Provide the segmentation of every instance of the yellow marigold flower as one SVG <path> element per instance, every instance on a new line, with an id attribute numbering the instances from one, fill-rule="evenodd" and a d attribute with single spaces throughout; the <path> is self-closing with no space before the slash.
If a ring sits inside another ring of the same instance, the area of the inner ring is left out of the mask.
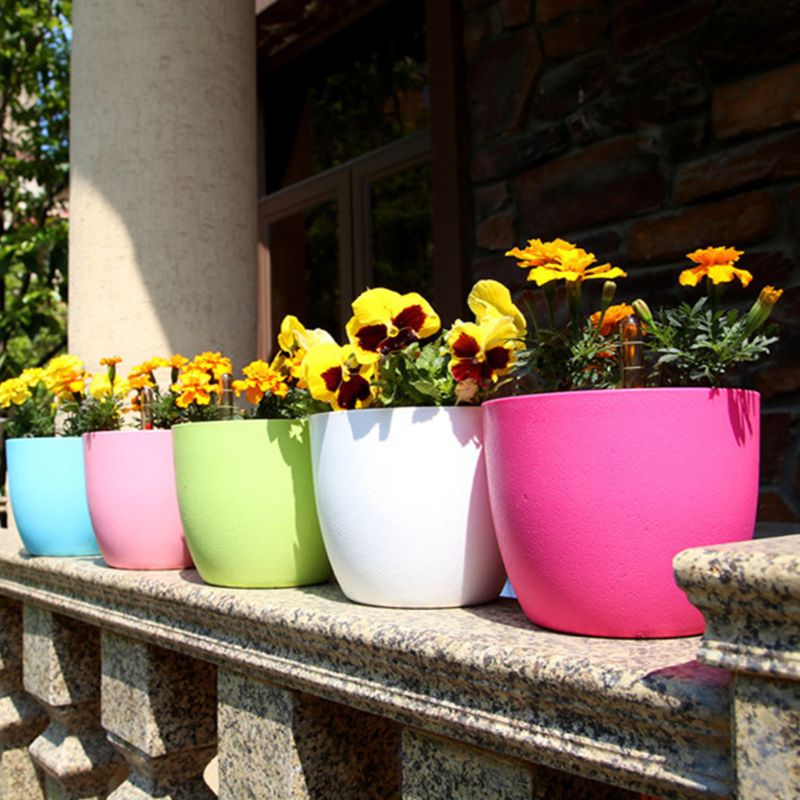
<path id="1" fill-rule="evenodd" d="M 22 404 L 31 397 L 31 392 L 28 384 L 21 376 L 8 379 L 0 384 L 0 407 L 7 408 L 13 404 L 18 406 Z"/>
<path id="2" fill-rule="evenodd" d="M 105 366 L 114 366 L 121 362 L 122 358 L 118 356 L 109 357 L 101 358 L 99 364 Z"/>
<path id="3" fill-rule="evenodd" d="M 608 336 L 612 331 L 616 329 L 620 322 L 626 318 L 634 314 L 633 306 L 626 304 L 611 305 L 607 308 L 604 315 L 601 311 L 597 311 L 590 316 L 590 321 L 593 327 L 599 328 L 599 333 L 603 336 Z M 602 316 L 602 324 L 599 323 Z"/>
<path id="4" fill-rule="evenodd" d="M 744 252 L 728 247 L 710 247 L 687 254 L 687 258 L 699 265 L 682 271 L 679 276 L 679 285 L 696 286 L 706 275 L 713 284 L 726 283 L 738 279 L 745 288 L 752 280 L 752 274 L 746 270 L 738 269 L 734 264 Z"/>
<path id="5" fill-rule="evenodd" d="M 507 287 L 498 281 L 488 280 L 477 281 L 468 297 L 468 306 L 474 314 L 479 325 L 486 317 L 510 317 L 519 332 L 521 338 L 525 336 L 527 328 L 525 317 L 516 305 L 512 301 L 510 292 Z"/>
<path id="6" fill-rule="evenodd" d="M 441 325 L 439 317 L 427 301 L 417 293 L 402 294 L 383 288 L 376 288 L 364 291 L 352 304 L 353 316 L 346 325 L 346 331 L 357 357 L 365 363 L 374 363 L 389 352 L 401 349 L 414 342 L 432 336 L 440 330 Z"/>
<path id="7" fill-rule="evenodd" d="M 519 337 L 519 331 L 511 317 L 486 317 L 479 323 L 456 321 L 447 336 L 446 343 L 451 353 L 450 371 L 457 382 L 474 381 L 481 387 L 485 388 L 510 370 L 515 360 L 517 350 L 525 346 Z"/>
<path id="8" fill-rule="evenodd" d="M 208 371 L 201 369 L 188 369 L 181 374 L 177 383 L 172 385 L 171 390 L 178 395 L 175 402 L 181 408 L 186 408 L 193 403 L 197 405 L 209 405 L 211 398 L 211 393 L 220 391 L 218 385 L 210 383 L 212 377 Z"/>
<path id="9" fill-rule="evenodd" d="M 100 400 L 113 395 L 117 397 L 124 397 L 132 388 L 129 382 L 117 376 L 114 381 L 113 391 L 108 373 L 101 373 L 93 377 L 89 385 L 89 393 L 96 399 Z"/>
<path id="10" fill-rule="evenodd" d="M 196 356 L 187 366 L 187 370 L 200 370 L 210 373 L 218 381 L 224 374 L 230 374 L 233 372 L 232 363 L 228 357 L 222 356 L 220 352 L 211 352 L 207 351 Z"/>
<path id="11" fill-rule="evenodd" d="M 67 354 L 55 357 L 45 366 L 44 380 L 45 386 L 59 398 L 76 394 L 82 394 L 85 389 L 85 380 L 91 376 L 85 372 L 83 362 L 75 356 Z"/>
<path id="12" fill-rule="evenodd" d="M 189 359 L 180 354 L 174 354 L 169 358 L 164 366 L 168 366 L 174 369 L 180 369 L 189 363 Z"/>
<path id="13" fill-rule="evenodd" d="M 45 373 L 44 368 L 38 367 L 33 367 L 31 368 L 27 368 L 20 374 L 19 378 L 25 382 L 27 386 L 33 388 L 44 381 Z"/>
<path id="14" fill-rule="evenodd" d="M 305 378 L 310 394 L 316 399 L 330 404 L 335 410 L 362 408 L 368 406 L 373 398 L 373 390 L 371 380 L 374 374 L 374 364 L 360 363 L 355 354 L 355 348 L 351 345 L 340 346 L 334 343 L 322 343 L 308 351 L 304 362 Z"/>
<path id="15" fill-rule="evenodd" d="M 232 387 L 238 397 L 244 391 L 247 401 L 255 406 L 260 402 L 266 393 L 270 393 L 278 397 L 285 397 L 288 391 L 288 386 L 285 382 L 281 373 L 273 369 L 272 366 L 261 360 L 257 360 L 242 369 L 246 379 L 233 381 Z"/>
<path id="16" fill-rule="evenodd" d="M 609 264 L 591 266 L 597 260 L 595 255 L 562 240 L 557 239 L 552 242 L 542 242 L 538 240 L 530 240 L 526 249 L 515 248 L 506 252 L 507 256 L 518 258 L 518 266 L 529 269 L 528 279 L 540 286 L 555 280 L 564 280 L 569 283 L 578 283 L 588 279 L 611 279 L 628 276 L 624 271 Z"/>

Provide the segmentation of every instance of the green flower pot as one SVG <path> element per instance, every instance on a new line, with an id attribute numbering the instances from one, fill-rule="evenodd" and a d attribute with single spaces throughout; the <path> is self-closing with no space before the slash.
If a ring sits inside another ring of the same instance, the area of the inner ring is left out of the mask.
<path id="1" fill-rule="evenodd" d="M 221 586 L 275 588 L 321 583 L 330 577 L 330 568 L 317 519 L 310 458 L 308 426 L 305 421 L 275 420 L 193 422 L 173 428 L 175 466 L 178 498 L 186 539 L 197 570 L 205 582 Z"/>

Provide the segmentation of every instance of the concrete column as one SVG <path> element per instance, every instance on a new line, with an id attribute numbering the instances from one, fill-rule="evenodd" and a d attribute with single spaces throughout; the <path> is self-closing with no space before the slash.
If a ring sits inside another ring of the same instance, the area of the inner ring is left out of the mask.
<path id="1" fill-rule="evenodd" d="M 129 778 L 110 795 L 109 800 L 136 800 L 153 797 L 175 800 L 212 800 L 215 796 L 203 782 L 202 771 L 216 751 L 216 670 L 213 665 L 104 631 L 102 635 L 102 723 L 113 746 L 122 753 L 129 765 Z"/>
<path id="2" fill-rule="evenodd" d="M 100 651 L 99 630 L 70 619 L 33 606 L 24 606 L 23 671 L 24 687 L 45 708 L 51 723 L 30 746 L 29 751 L 34 761 L 46 774 L 46 795 L 49 800 L 102 800 L 122 780 L 127 772 L 124 761 L 106 740 L 105 732 L 100 726 Z"/>
<path id="3" fill-rule="evenodd" d="M 261 800 L 300 800 L 334 797 L 344 800 L 378 797 L 392 800 L 399 797 L 399 726 L 394 722 L 318 698 L 221 670 L 218 677 L 219 723 L 219 800 L 254 798 Z"/>
<path id="4" fill-rule="evenodd" d="M 122 355 L 125 368 L 152 356 L 180 352 L 187 356 L 209 349 L 225 351 L 238 367 L 256 354 L 256 54 L 254 1 L 250 0 L 78 0 L 74 3 L 71 102 L 69 348 L 93 367 L 102 355 Z"/>
<path id="5" fill-rule="evenodd" d="M 41 800 L 44 796 L 44 776 L 31 759 L 28 752 L 28 746 L 47 726 L 47 716 L 41 707 L 23 691 L 22 662 L 22 609 L 20 604 L 6 598 L 0 598 L 0 797 L 6 800 Z"/>
<path id="6" fill-rule="evenodd" d="M 740 800 L 769 800 L 800 797 L 800 638 L 797 631 L 800 618 L 800 535 L 688 550 L 675 559 L 676 577 L 690 599 L 706 617 L 706 629 L 698 654 L 699 661 L 731 671 L 732 719 L 731 730 L 736 781 L 735 796 Z"/>

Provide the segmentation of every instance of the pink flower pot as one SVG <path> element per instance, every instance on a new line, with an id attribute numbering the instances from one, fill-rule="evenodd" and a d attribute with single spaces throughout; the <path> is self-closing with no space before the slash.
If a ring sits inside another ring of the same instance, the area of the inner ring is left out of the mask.
<path id="1" fill-rule="evenodd" d="M 179 569 L 193 566 L 186 544 L 178 506 L 173 459 L 172 432 L 167 430 L 148 431 L 122 431 L 90 433 L 83 436 L 88 506 L 97 539 L 104 560 L 112 567 L 127 569 Z"/>
<path id="2" fill-rule="evenodd" d="M 491 505 L 499 544 L 508 575 L 525 613 L 537 625 L 576 634 L 624 638 L 688 636 L 703 632 L 704 619 L 675 584 L 671 562 L 677 553 L 688 548 L 750 539 L 753 535 L 758 495 L 760 396 L 751 391 L 692 388 L 664 388 L 555 393 L 499 399 L 483 404 L 485 448 Z"/>

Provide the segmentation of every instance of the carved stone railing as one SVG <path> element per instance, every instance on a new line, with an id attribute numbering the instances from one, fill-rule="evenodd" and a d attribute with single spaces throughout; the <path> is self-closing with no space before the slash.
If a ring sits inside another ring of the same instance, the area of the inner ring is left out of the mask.
<path id="1" fill-rule="evenodd" d="M 499 798 L 503 800 L 665 797 L 800 798 L 800 536 L 689 551 L 676 559 L 677 578 L 710 621 L 705 638 L 640 641 L 594 639 L 557 634 L 532 627 L 513 600 L 467 609 L 411 611 L 366 607 L 349 603 L 334 585 L 282 590 L 234 590 L 205 586 L 194 572 L 130 572 L 108 569 L 101 560 L 29 558 L 9 536 L 0 546 L 0 797 L 21 800 L 40 798 L 213 798 L 201 775 L 216 752 L 220 798 L 252 798 Z"/>

